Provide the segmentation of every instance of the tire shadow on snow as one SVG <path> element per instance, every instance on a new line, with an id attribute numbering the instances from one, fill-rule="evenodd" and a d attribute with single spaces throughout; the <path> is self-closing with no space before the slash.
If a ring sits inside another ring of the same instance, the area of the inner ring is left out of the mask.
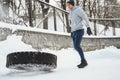
<path id="1" fill-rule="evenodd" d="M 28 77 L 32 76 L 45 75 L 55 72 L 53 71 L 11 71 L 3 75 L 3 77 Z"/>

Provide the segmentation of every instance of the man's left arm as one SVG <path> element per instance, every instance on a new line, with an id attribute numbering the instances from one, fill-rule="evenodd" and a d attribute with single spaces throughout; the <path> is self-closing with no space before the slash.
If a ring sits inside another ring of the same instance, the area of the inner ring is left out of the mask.
<path id="1" fill-rule="evenodd" d="M 78 13 L 79 17 L 83 18 L 81 19 L 85 21 L 84 22 L 87 28 L 87 31 L 88 35 L 92 35 L 92 32 L 90 27 L 89 20 L 86 14 L 83 10 L 84 9 L 80 9 Z"/>

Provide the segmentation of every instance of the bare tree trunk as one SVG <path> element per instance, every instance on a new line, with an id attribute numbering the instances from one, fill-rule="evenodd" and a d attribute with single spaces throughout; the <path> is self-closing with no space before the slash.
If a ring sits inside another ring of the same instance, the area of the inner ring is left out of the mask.
<path id="1" fill-rule="evenodd" d="M 85 11 L 86 4 L 85 6 L 86 3 L 86 0 L 83 0 L 83 10 Z"/>
<path id="2" fill-rule="evenodd" d="M 34 26 L 36 26 L 36 20 L 35 22 L 36 18 L 36 2 L 33 2 L 33 8 L 32 12 L 33 14 Z"/>
<path id="3" fill-rule="evenodd" d="M 88 4 L 89 3 L 88 7 L 89 9 L 89 17 L 92 17 L 92 12 L 91 5 L 91 1 L 89 0 Z"/>
<path id="4" fill-rule="evenodd" d="M 9 10 L 10 0 L 3 0 L 3 8 L 6 18 L 9 14 Z"/>
<path id="5" fill-rule="evenodd" d="M 79 0 L 76 0 L 76 5 L 79 6 Z"/>
<path id="6" fill-rule="evenodd" d="M 29 24 L 32 28 L 33 27 L 33 23 L 31 22 L 33 22 L 32 17 L 32 1 L 30 0 L 28 0 L 28 5 L 29 5 L 28 9 L 29 19 Z"/>
<path id="7" fill-rule="evenodd" d="M 92 9 L 94 17 L 95 19 L 96 15 L 96 0 L 94 0 Z"/>
<path id="8" fill-rule="evenodd" d="M 46 14 L 47 16 L 49 8 L 45 8 L 45 5 L 43 4 L 41 4 L 43 17 L 44 19 Z M 48 29 L 48 18 L 46 18 L 43 22 L 43 29 Z M 45 0 L 45 2 L 49 3 L 49 0 Z"/>
<path id="9" fill-rule="evenodd" d="M 97 6 L 98 4 L 97 10 L 97 14 L 98 18 L 102 17 L 100 15 L 100 0 L 97 0 Z"/>
<path id="10" fill-rule="evenodd" d="M 69 19 L 67 14 L 65 14 L 66 23 L 67 27 L 67 32 L 70 33 L 71 32 L 71 28 L 69 24 Z M 61 0 L 61 5 L 64 10 L 66 10 L 66 0 Z M 64 15 L 64 14 L 63 13 L 63 15 Z M 64 19 L 64 16 L 63 17 Z"/>

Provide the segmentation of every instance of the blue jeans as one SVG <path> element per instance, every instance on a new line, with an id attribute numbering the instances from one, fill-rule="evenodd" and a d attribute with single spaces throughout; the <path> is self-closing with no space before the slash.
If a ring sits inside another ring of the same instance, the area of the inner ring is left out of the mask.
<path id="1" fill-rule="evenodd" d="M 81 60 L 85 60 L 84 54 L 82 49 L 80 45 L 84 34 L 84 29 L 82 29 L 72 32 L 71 36 L 72 36 L 74 47 L 75 49 L 79 54 L 81 58 Z"/>

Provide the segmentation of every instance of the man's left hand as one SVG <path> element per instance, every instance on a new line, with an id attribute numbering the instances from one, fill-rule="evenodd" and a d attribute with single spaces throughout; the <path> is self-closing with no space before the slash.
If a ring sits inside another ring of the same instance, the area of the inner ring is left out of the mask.
<path id="1" fill-rule="evenodd" d="M 87 29 L 87 33 L 88 35 L 92 35 L 92 32 L 89 26 Z"/>

